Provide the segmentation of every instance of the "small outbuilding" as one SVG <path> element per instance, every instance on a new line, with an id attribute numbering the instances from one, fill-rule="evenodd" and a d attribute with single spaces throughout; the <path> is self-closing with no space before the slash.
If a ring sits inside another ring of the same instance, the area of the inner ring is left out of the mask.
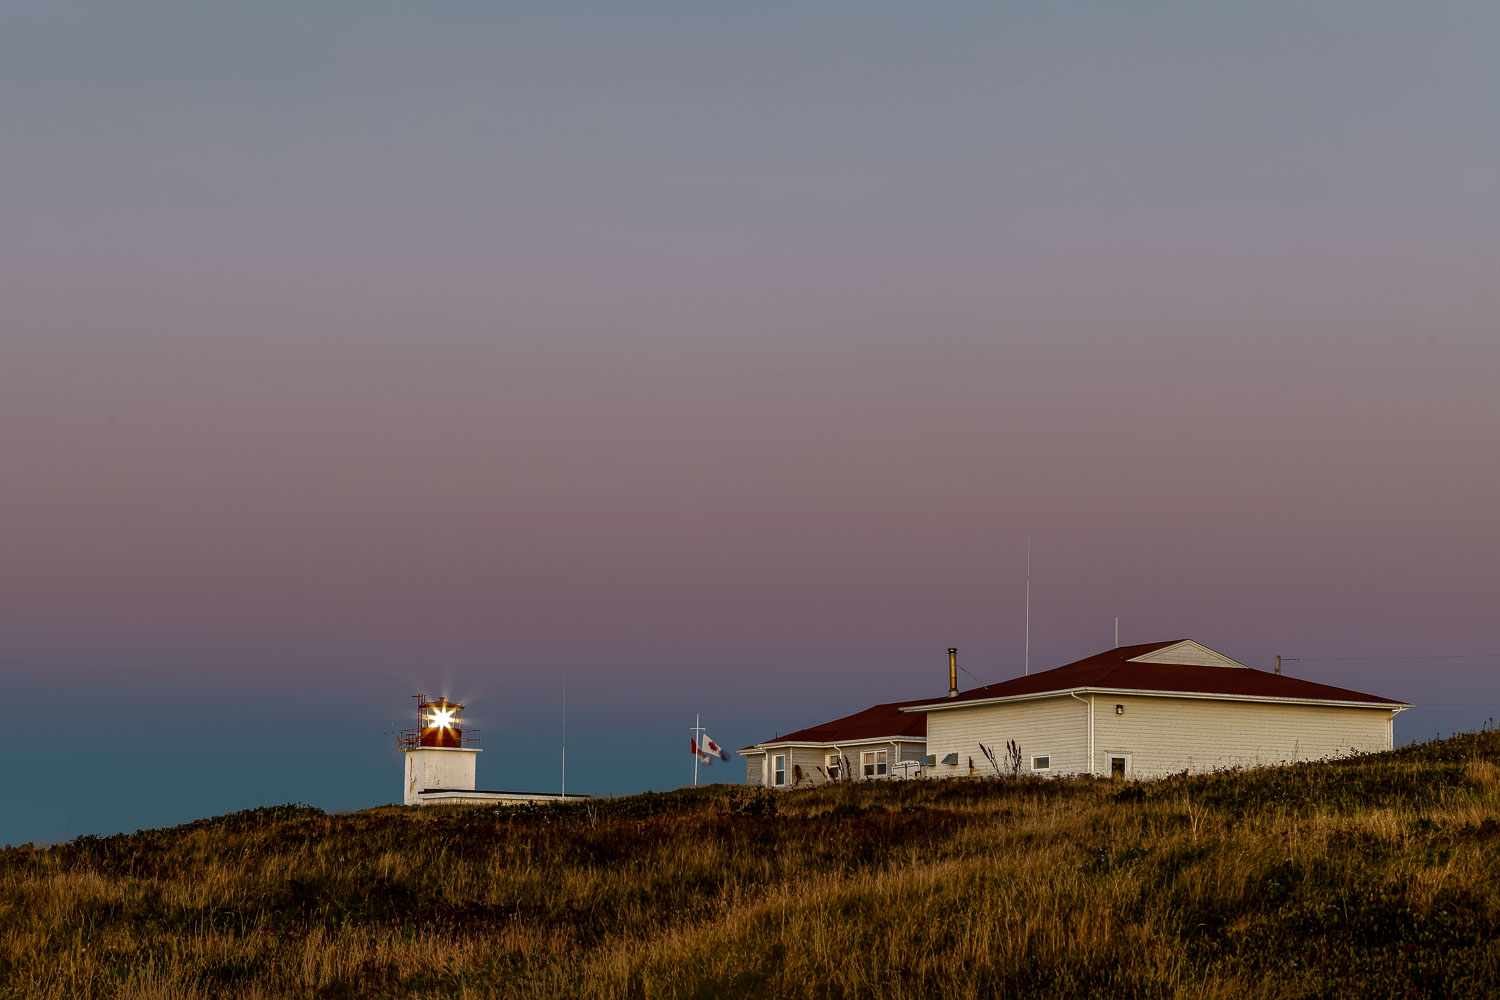
<path id="1" fill-rule="evenodd" d="M 856 780 L 919 776 L 925 749 L 926 715 L 901 711 L 904 707 L 918 702 L 880 704 L 854 714 L 745 747 L 738 752 L 746 758 L 747 784 L 783 788 L 842 780 Z"/>

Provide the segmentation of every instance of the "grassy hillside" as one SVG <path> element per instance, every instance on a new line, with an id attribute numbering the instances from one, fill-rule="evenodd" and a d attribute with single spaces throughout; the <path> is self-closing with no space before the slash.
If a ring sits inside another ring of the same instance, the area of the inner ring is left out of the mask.
<path id="1" fill-rule="evenodd" d="M 972 780 L 871 783 L 769 794 L 722 786 L 566 807 L 381 809 L 340 816 L 292 806 L 239 813 L 169 829 L 0 852 L 0 997 L 971 997 L 1016 996 L 1178 997 L 1477 996 L 1500 992 L 1500 737 L 1483 733 L 1340 762 L 1132 784 L 1085 780 Z"/>

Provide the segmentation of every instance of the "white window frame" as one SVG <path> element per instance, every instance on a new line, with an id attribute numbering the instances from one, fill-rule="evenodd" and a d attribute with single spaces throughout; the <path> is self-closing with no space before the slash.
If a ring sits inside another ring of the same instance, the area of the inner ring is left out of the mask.
<path id="1" fill-rule="evenodd" d="M 889 752 L 885 747 L 881 749 L 861 751 L 861 776 L 865 778 L 884 777 L 888 775 Z"/>
<path id="2" fill-rule="evenodd" d="M 1050 758 L 1050 754 L 1043 754 L 1041 755 L 1033 755 L 1031 759 L 1031 770 L 1035 772 L 1051 771 Z M 1039 766 L 1036 762 L 1043 759 L 1046 763 Z"/>
<path id="3" fill-rule="evenodd" d="M 773 786 L 782 787 L 786 786 L 787 770 L 787 753 L 771 754 L 771 773 Z"/>
<path id="4" fill-rule="evenodd" d="M 1132 766 L 1131 755 L 1127 753 L 1106 752 L 1106 776 L 1113 778 L 1113 763 L 1115 759 L 1123 760 L 1124 764 L 1124 769 L 1122 777 L 1130 777 L 1132 772 Z"/>
<path id="5" fill-rule="evenodd" d="M 836 751 L 825 755 L 825 764 L 830 780 L 839 780 L 840 774 L 842 755 Z"/>

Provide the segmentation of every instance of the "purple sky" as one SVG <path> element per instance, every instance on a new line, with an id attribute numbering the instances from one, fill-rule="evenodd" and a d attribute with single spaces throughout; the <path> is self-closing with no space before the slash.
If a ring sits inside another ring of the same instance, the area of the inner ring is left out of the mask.
<path id="1" fill-rule="evenodd" d="M 606 794 L 675 786 L 691 774 L 686 729 L 700 710 L 717 741 L 734 747 L 887 700 L 946 690 L 946 647 L 986 682 L 1021 670 L 1026 535 L 1033 540 L 1032 667 L 1047 668 L 1122 643 L 1189 636 L 1257 667 L 1274 658 L 1500 655 L 1500 118 L 1500 12 L 1492 3 L 1069 7 L 756 4 L 737 11 L 658 2 L 587 13 L 558 5 L 198 4 L 51 4 L 8 15 L 0 50 L 0 667 L 20 719 L 64 699 L 65 724 L 19 740 L 24 810 L 0 813 L 0 843 L 152 825 L 288 798 L 346 809 L 395 799 L 400 765 L 386 733 L 417 691 L 465 698 L 484 735 L 482 786 L 555 787 L 562 669 L 569 671 L 570 788 Z M 1397 721 L 1401 740 L 1477 725 L 1500 712 L 1500 656 L 1484 659 L 1306 660 L 1289 671 L 1419 704 Z"/>

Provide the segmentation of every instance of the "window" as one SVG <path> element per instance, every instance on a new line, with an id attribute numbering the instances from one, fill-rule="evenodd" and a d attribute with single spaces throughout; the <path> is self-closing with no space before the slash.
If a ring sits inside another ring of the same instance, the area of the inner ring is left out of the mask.
<path id="1" fill-rule="evenodd" d="M 885 776 L 887 772 L 887 750 L 866 751 L 861 754 L 863 777 Z"/>
<path id="2" fill-rule="evenodd" d="M 1120 755 L 1112 754 L 1108 756 L 1109 770 L 1109 776 L 1112 778 L 1122 778 L 1126 776 L 1130 773 L 1130 759 L 1129 755 Z"/>
<path id="3" fill-rule="evenodd" d="M 1050 755 L 1045 755 L 1041 756 L 1032 756 L 1032 771 L 1042 771 L 1050 769 Z"/>
<path id="4" fill-rule="evenodd" d="M 836 753 L 827 754 L 826 763 L 826 769 L 830 780 L 838 781 L 840 772 L 840 755 Z"/>
<path id="5" fill-rule="evenodd" d="M 773 784 L 777 786 L 781 786 L 786 784 L 786 755 L 782 754 L 778 754 L 773 756 Z"/>

